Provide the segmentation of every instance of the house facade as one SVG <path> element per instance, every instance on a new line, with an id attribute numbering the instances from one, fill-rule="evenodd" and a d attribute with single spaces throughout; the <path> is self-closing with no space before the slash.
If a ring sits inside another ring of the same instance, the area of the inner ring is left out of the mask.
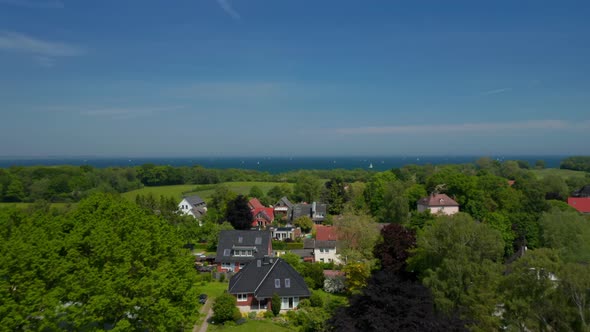
<path id="1" fill-rule="evenodd" d="M 181 213 L 186 215 L 190 215 L 198 220 L 200 220 L 203 215 L 207 212 L 206 202 L 198 196 L 194 195 L 190 196 L 183 197 L 182 201 L 178 204 L 178 209 Z"/>
<path id="2" fill-rule="evenodd" d="M 423 212 L 429 210 L 433 214 L 439 214 L 452 215 L 459 212 L 459 204 L 454 200 L 445 194 L 434 194 L 427 197 L 422 198 L 417 201 L 417 212 Z"/>
<path id="3" fill-rule="evenodd" d="M 220 232 L 215 261 L 218 272 L 238 272 L 253 260 L 271 256 L 272 252 L 272 244 L 270 231 L 245 230 L 226 230 Z"/>
<path id="4" fill-rule="evenodd" d="M 282 220 L 286 220 L 290 218 L 294 204 L 290 202 L 288 198 L 287 197 L 283 197 L 275 204 L 274 209 L 275 218 L 281 219 Z"/>
<path id="5" fill-rule="evenodd" d="M 277 240 L 284 241 L 288 239 L 293 240 L 297 239 L 298 238 L 302 236 L 300 227 L 290 226 L 289 225 L 284 227 L 270 228 L 272 238 Z"/>
<path id="6" fill-rule="evenodd" d="M 265 207 L 257 198 L 253 198 L 248 202 L 252 215 L 252 227 L 260 227 L 264 228 L 270 225 L 274 220 L 274 209 L 271 207 Z"/>
<path id="7" fill-rule="evenodd" d="M 313 261 L 316 262 L 328 263 L 343 264 L 337 252 L 337 241 L 333 240 L 325 240 L 309 239 L 305 239 L 304 244 L 304 249 L 313 249 Z"/>
<path id="8" fill-rule="evenodd" d="M 243 268 L 229 280 L 228 292 L 236 297 L 236 303 L 241 312 L 246 312 L 264 310 L 268 310 L 274 305 L 280 305 L 281 311 L 296 309 L 301 299 L 310 297 L 310 292 L 304 280 L 298 272 L 286 262 L 280 258 L 266 257 L 257 259 Z M 277 294 L 281 299 L 280 303 L 272 303 L 272 295 Z"/>

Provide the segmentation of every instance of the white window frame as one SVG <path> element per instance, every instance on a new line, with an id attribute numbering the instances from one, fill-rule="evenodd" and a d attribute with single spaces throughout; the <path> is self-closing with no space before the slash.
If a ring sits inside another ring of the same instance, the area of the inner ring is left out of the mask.
<path id="1" fill-rule="evenodd" d="M 238 293 L 237 295 L 236 293 L 237 302 L 247 302 L 248 298 L 248 294 L 246 293 Z"/>
<path id="2" fill-rule="evenodd" d="M 275 279 L 275 288 L 281 288 L 280 283 L 280 279 Z"/>

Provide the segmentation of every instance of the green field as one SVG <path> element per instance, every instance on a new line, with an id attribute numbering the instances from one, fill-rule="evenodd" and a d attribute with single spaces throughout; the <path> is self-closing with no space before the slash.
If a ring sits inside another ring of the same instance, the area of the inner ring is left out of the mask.
<path id="1" fill-rule="evenodd" d="M 25 203 L 21 202 L 15 203 L 0 202 L 0 208 L 7 207 L 27 208 L 28 207 L 34 204 L 35 203 Z M 52 203 L 50 204 L 51 208 L 58 208 L 58 209 L 67 207 L 69 205 L 74 206 L 78 203 Z"/>
<path id="2" fill-rule="evenodd" d="M 121 194 L 126 198 L 135 202 L 135 197 L 139 194 L 145 195 L 150 193 L 157 197 L 161 196 L 161 195 L 174 197 L 180 200 L 183 195 L 198 195 L 205 200 L 209 199 L 214 192 L 217 185 L 174 185 L 170 186 L 146 187 Z M 274 186 L 284 184 L 279 182 L 227 182 L 222 184 L 229 187 L 229 189 L 239 194 L 247 195 L 252 187 L 256 186 L 260 187 L 265 194 Z M 294 184 L 287 183 L 287 185 L 291 186 Z"/>
<path id="3" fill-rule="evenodd" d="M 208 326 L 208 331 L 217 331 L 240 332 L 259 332 L 263 331 L 284 332 L 294 331 L 294 330 L 278 325 L 270 321 L 266 320 L 247 320 L 247 322 L 241 325 L 235 326 L 211 325 Z"/>
<path id="4" fill-rule="evenodd" d="M 565 179 L 572 177 L 585 177 L 588 173 L 587 172 L 571 170 L 554 168 L 547 168 L 545 169 L 538 169 L 530 170 L 538 177 L 536 178 L 542 179 L 547 176 L 550 175 L 556 175 L 561 177 Z"/>

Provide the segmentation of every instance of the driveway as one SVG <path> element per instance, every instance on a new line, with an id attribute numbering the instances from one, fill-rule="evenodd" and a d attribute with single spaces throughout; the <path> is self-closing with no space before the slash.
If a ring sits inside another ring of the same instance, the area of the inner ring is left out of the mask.
<path id="1" fill-rule="evenodd" d="M 201 307 L 200 313 L 206 313 L 206 315 L 201 325 L 195 325 L 193 329 L 193 332 L 206 332 L 208 327 L 208 322 L 209 318 L 213 315 L 212 305 L 212 301 L 214 301 L 210 298 L 208 298 L 205 304 L 202 308 Z"/>

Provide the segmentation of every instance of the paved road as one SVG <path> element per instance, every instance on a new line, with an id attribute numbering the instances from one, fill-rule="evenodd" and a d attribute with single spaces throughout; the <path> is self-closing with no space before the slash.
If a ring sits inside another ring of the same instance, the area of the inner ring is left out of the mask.
<path id="1" fill-rule="evenodd" d="M 207 313 L 201 325 L 195 325 L 193 329 L 193 332 L 206 332 L 208 327 L 208 321 L 210 317 L 211 317 L 213 313 L 212 306 L 212 299 L 208 298 L 206 304 L 201 308 L 200 312 L 203 313 L 207 312 Z"/>

